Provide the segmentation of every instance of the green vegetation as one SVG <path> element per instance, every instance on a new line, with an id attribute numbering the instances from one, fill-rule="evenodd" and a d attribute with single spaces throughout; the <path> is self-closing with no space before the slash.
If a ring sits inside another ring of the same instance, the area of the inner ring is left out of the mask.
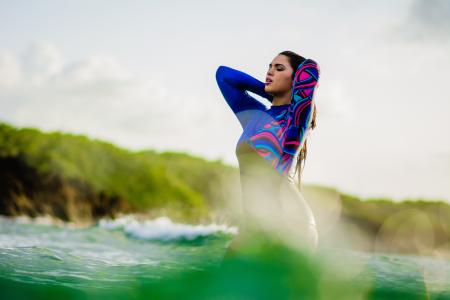
<path id="1" fill-rule="evenodd" d="M 126 200 L 134 210 L 140 211 L 159 208 L 175 212 L 183 211 L 182 216 L 196 218 L 207 216 L 209 209 L 213 206 L 224 201 L 223 196 L 214 187 L 227 175 L 236 174 L 236 169 L 225 165 L 219 161 L 209 162 L 203 159 L 174 152 L 157 153 L 153 151 L 132 152 L 115 146 L 107 142 L 90 139 L 84 136 L 57 132 L 45 133 L 35 129 L 28 128 L 18 129 L 6 124 L 0 124 L 0 158 L 14 157 L 34 168 L 41 174 L 55 174 L 67 180 L 75 179 L 87 183 L 98 193 L 103 193 L 109 197 L 118 197 Z"/>
<path id="2" fill-rule="evenodd" d="M 383 198 L 376 198 L 362 199 L 349 194 L 340 192 L 332 188 L 309 185 L 305 187 L 303 194 L 310 204 L 316 218 L 320 237 L 323 242 L 331 246 L 348 247 L 366 251 L 372 251 L 391 252 L 409 254 L 419 254 L 450 257 L 450 205 L 443 200 L 407 199 L 403 201 L 394 201 Z"/>

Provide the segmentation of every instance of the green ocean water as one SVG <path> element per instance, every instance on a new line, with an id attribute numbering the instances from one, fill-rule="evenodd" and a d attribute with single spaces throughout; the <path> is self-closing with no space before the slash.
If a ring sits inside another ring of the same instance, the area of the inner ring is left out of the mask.
<path id="1" fill-rule="evenodd" d="M 177 224 L 164 217 L 146 221 L 138 221 L 130 217 L 114 220 L 102 220 L 97 225 L 87 228 L 76 228 L 68 226 L 58 226 L 44 222 L 32 222 L 19 218 L 2 218 L 0 220 L 0 299 L 329 299 L 450 299 L 450 260 L 419 256 L 379 253 L 375 254 L 342 249 L 320 248 L 316 256 L 312 257 L 258 236 L 249 242 L 247 250 L 238 256 L 224 259 L 227 247 L 237 232 L 236 228 L 218 224 L 200 225 Z"/>

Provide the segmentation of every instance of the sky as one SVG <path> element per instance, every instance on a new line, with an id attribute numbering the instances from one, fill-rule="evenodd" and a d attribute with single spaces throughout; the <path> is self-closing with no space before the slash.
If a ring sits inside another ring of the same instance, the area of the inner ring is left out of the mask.
<path id="1" fill-rule="evenodd" d="M 450 0 L 389 0 L 297 1 L 172 1 L 22 1 L 0 1 L 0 120 L 18 126 L 33 126 L 45 131 L 60 130 L 106 140 L 131 150 L 183 151 L 212 160 L 221 159 L 226 163 L 238 167 L 234 149 L 243 130 L 219 90 L 215 78 L 216 69 L 221 65 L 232 67 L 264 81 L 268 65 L 280 51 L 291 50 L 318 62 L 321 72 L 320 85 L 315 95 L 317 110 L 316 128 L 309 134 L 307 159 L 302 177 L 304 183 L 325 185 L 362 197 L 387 197 L 396 200 L 421 198 L 450 201 L 450 54 Z M 271 103 L 253 94 L 267 106 Z"/>

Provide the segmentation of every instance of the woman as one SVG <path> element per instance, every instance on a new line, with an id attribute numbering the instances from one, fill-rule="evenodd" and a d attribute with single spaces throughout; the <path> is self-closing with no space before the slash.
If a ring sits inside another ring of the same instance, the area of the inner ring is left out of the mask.
<path id="1" fill-rule="evenodd" d="M 241 240 L 245 240 L 245 232 L 255 229 L 273 234 L 284 241 L 313 251 L 317 247 L 318 239 L 314 216 L 308 205 L 295 185 L 292 173 L 298 171 L 298 180 L 301 185 L 301 162 L 306 156 L 306 138 L 310 129 L 315 128 L 315 106 L 313 98 L 319 77 L 319 67 L 314 60 L 305 58 L 291 51 L 283 51 L 276 56 L 269 65 L 265 83 L 235 69 L 220 65 L 216 72 L 216 79 L 223 96 L 241 124 L 243 132 L 237 144 L 236 150 L 239 166 L 242 197 L 245 216 L 238 235 L 229 247 L 229 253 L 235 251 Z M 268 110 L 263 104 L 247 93 L 248 90 L 269 100 L 272 104 Z"/>

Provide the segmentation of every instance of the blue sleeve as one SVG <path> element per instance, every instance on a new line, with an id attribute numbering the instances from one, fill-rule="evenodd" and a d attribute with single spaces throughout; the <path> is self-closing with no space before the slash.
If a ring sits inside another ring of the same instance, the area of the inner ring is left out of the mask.
<path id="1" fill-rule="evenodd" d="M 256 99 L 248 94 L 247 91 L 249 91 L 267 99 L 272 103 L 273 96 L 264 91 L 265 84 L 253 77 L 241 71 L 225 66 L 219 66 L 216 72 L 216 80 L 221 92 L 231 109 L 238 118 L 242 126 L 244 127 L 246 121 L 246 114 L 239 114 L 246 110 L 266 110 L 266 106 Z"/>

